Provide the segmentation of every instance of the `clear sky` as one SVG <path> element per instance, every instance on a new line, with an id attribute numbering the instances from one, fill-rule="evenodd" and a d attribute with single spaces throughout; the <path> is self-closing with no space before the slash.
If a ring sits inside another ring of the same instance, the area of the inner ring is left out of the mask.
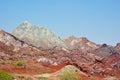
<path id="1" fill-rule="evenodd" d="M 0 28 L 6 30 L 4 31 L 10 32 L 13 30 L 20 24 L 26 20 L 27 20 L 32 23 L 37 25 L 44 26 L 50 29 L 56 33 L 58 35 L 63 38 L 69 37 L 70 35 L 74 35 L 78 37 L 86 37 L 90 40 L 96 43 L 106 43 L 111 45 L 115 45 L 116 43 L 120 42 L 120 0 L 0 0 Z"/>

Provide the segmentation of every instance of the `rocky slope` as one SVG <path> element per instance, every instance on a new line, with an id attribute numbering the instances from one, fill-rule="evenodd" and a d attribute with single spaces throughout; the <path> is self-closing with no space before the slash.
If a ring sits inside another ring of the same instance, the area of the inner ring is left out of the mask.
<path id="1" fill-rule="evenodd" d="M 11 72 L 17 73 L 16 69 L 16 66 L 9 69 L 7 66 L 9 65 L 7 64 L 1 65 L 1 61 L 12 61 L 23 60 L 26 62 L 26 66 L 23 66 L 17 69 L 21 69 L 22 73 L 24 73 L 33 74 L 29 71 L 33 71 L 34 74 L 43 73 L 52 71 L 53 72 L 59 70 L 67 65 L 72 65 L 78 68 L 80 71 L 81 72 L 87 75 L 85 80 L 90 80 L 91 75 L 92 76 L 97 77 L 101 77 L 102 79 L 100 80 L 103 80 L 103 78 L 112 77 L 116 77 L 120 76 L 120 57 L 119 50 L 120 52 L 119 44 L 116 46 L 115 47 L 109 46 L 105 44 L 101 45 L 97 45 L 94 43 L 90 41 L 85 38 L 81 38 L 71 37 L 70 38 L 66 40 L 66 43 L 73 47 L 71 48 L 72 47 L 66 49 L 63 45 L 56 45 L 56 42 L 54 46 L 59 46 L 57 47 L 49 46 L 49 48 L 43 48 L 47 46 L 46 45 L 44 46 L 45 43 L 40 46 L 40 47 L 45 46 L 42 48 L 38 48 L 38 46 L 34 45 L 33 47 L 33 41 L 32 43 L 30 42 L 32 37 L 29 36 L 33 34 L 32 29 L 36 34 L 36 29 L 39 32 L 39 27 L 34 27 L 37 28 L 35 29 L 32 27 L 33 25 L 27 22 L 24 23 L 20 25 L 23 25 L 19 27 L 18 28 L 16 31 L 21 31 L 19 32 L 14 32 L 17 33 L 22 33 L 17 35 L 22 36 L 26 30 L 27 33 L 26 34 L 28 37 L 30 41 L 29 42 L 25 42 L 28 40 L 26 38 L 20 37 L 22 38 L 17 38 L 14 36 L 2 30 L 0 30 L 0 69 L 2 69 Z M 61 39 L 55 39 L 61 41 L 64 43 Z M 38 67 L 42 65 L 42 69 L 41 71 L 41 67 Z M 44 35 L 47 35 L 47 33 L 44 33 Z M 40 71 L 36 70 L 39 69 L 40 69 Z M 13 66 L 15 65 L 9 64 Z M 29 33 L 31 32 L 32 34 Z M 15 70 L 12 69 L 14 69 L 15 67 Z M 29 30 L 30 28 L 30 32 Z M 23 29 L 23 33 L 22 31 Z"/>
<path id="2" fill-rule="evenodd" d="M 120 55 L 120 43 L 117 43 L 116 47 L 115 45 L 115 49 Z"/>
<path id="3" fill-rule="evenodd" d="M 117 50 L 112 46 L 105 44 L 102 45 L 98 48 L 93 51 L 92 53 L 96 54 L 97 55 L 102 57 L 106 57 L 111 55 L 117 52 Z"/>
<path id="4" fill-rule="evenodd" d="M 86 38 L 84 37 L 78 38 L 74 36 L 70 36 L 69 38 L 63 40 L 70 46 L 72 47 L 70 48 L 77 49 L 75 48 L 81 49 L 87 51 L 91 51 L 99 47 L 100 46 L 90 41 Z"/>
<path id="5" fill-rule="evenodd" d="M 25 22 L 19 25 L 12 33 L 13 35 L 22 40 L 28 43 L 38 47 L 49 48 L 57 46 L 60 47 L 65 47 L 66 49 L 67 45 L 62 41 L 64 40 L 60 39 L 60 37 L 55 34 L 50 30 L 44 27 L 37 26 L 32 24 L 27 21 L 25 21 Z"/>
<path id="6" fill-rule="evenodd" d="M 7 60 L 11 60 L 9 59 L 14 60 L 21 58 L 27 58 L 25 59 L 30 58 L 40 53 L 42 51 L 40 50 L 35 47 L 33 47 L 33 46 L 28 44 L 21 40 L 20 40 L 14 36 L 2 30 L 0 30 L 0 52 L 1 56 L 0 54 L 0 59 Z"/>

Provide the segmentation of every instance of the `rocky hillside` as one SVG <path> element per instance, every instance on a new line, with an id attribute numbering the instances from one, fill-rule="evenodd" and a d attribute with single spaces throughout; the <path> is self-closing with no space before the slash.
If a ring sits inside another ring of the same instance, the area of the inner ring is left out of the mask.
<path id="1" fill-rule="evenodd" d="M 65 47 L 66 49 L 67 45 L 62 41 L 64 40 L 60 39 L 60 37 L 55 34 L 50 30 L 44 27 L 38 26 L 32 24 L 27 21 L 25 21 L 25 22 L 19 25 L 12 33 L 13 35 L 22 40 L 37 47 L 48 48 L 55 47 L 56 46 L 61 47 Z"/>
<path id="2" fill-rule="evenodd" d="M 22 58 L 20 59 L 25 58 L 27 59 L 28 57 L 28 59 L 35 56 L 36 55 L 42 52 L 40 51 L 42 50 L 40 50 L 35 47 L 33 47 L 33 46 L 28 44 L 21 40 L 20 40 L 14 36 L 2 30 L 0 30 L 0 59 L 5 60 L 16 60 Z"/>
<path id="3" fill-rule="evenodd" d="M 70 46 L 72 47 L 70 48 L 77 49 L 75 48 L 81 49 L 86 51 L 90 51 L 94 50 L 100 46 L 88 40 L 87 38 L 83 37 L 78 38 L 74 36 L 70 36 L 69 38 L 63 40 Z"/>
<path id="4" fill-rule="evenodd" d="M 92 53 L 93 53 L 99 56 L 106 57 L 111 55 L 117 52 L 117 50 L 112 46 L 105 44 L 102 45 L 98 48 L 93 51 Z"/>
<path id="5" fill-rule="evenodd" d="M 115 45 L 115 49 L 120 55 L 120 43 L 117 43 L 116 47 Z"/>
<path id="6" fill-rule="evenodd" d="M 112 77 L 116 77 L 117 79 L 120 75 L 120 44 L 117 44 L 115 47 L 107 45 L 108 44 L 98 45 L 90 41 L 86 38 L 77 38 L 73 36 L 65 40 L 65 42 L 58 37 L 53 33 L 50 30 L 33 25 L 28 22 L 25 22 L 19 26 L 13 33 L 17 34 L 18 38 L 13 35 L 2 30 L 0 30 L 0 69 L 10 72 L 16 73 L 20 73 L 20 70 L 22 74 L 26 74 L 33 75 L 33 73 L 35 74 L 51 72 L 58 71 L 58 74 L 60 69 L 65 67 L 66 65 L 70 65 L 75 66 L 82 76 L 83 74 L 83 76 L 88 79 L 82 79 L 85 80 L 91 80 L 91 77 L 95 77 L 99 79 L 100 77 L 101 79 L 99 80 L 105 80 L 102 78 Z M 19 67 L 17 69 L 16 65 L 13 63 L 11 65 L 11 62 L 18 61 L 18 60 L 22 60 L 25 61 L 25 66 Z M 13 66 L 12 67 L 8 67 L 8 64 L 7 64 L 10 60 L 9 66 Z M 70 47 L 66 48 L 67 44 Z M 57 74 L 57 72 L 56 72 L 52 74 Z M 43 47 L 44 48 L 37 48 L 39 47 Z M 47 43 L 50 42 L 51 42 L 51 44 Z M 53 40 L 51 39 L 55 39 L 55 41 Z M 42 66 L 42 67 L 39 66 L 43 65 Z M 59 47 L 54 47 L 57 46 Z M 4 63 L 2 62 L 5 61 Z M 35 44 L 34 42 L 35 40 Z"/>

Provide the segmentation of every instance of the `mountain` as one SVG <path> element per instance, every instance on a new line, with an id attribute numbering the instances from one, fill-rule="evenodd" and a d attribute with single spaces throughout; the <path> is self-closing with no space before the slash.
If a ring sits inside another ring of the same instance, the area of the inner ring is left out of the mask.
<path id="1" fill-rule="evenodd" d="M 6 32 L 2 30 L 0 30 L 0 70 L 2 70 L 15 74 L 19 74 L 19 73 L 27 75 L 33 75 L 47 73 L 51 73 L 54 75 L 58 76 L 63 74 L 62 72 L 63 70 L 63 73 L 66 68 L 65 66 L 70 65 L 72 65 L 67 67 L 71 67 L 75 71 L 79 72 L 82 77 L 83 78 L 83 76 L 88 79 L 82 79 L 83 80 L 92 80 L 89 78 L 95 77 L 101 80 L 107 80 L 102 78 L 112 77 L 116 77 L 120 76 L 120 46 L 119 42 L 115 47 L 105 44 L 101 45 L 98 45 L 84 37 L 78 38 L 74 36 L 72 36 L 67 39 L 62 40 L 57 36 L 50 30 L 43 27 L 40 27 L 32 24 L 27 21 L 25 21 L 12 32 L 12 34 Z M 21 66 L 17 66 L 16 62 L 17 63 L 21 61 L 25 62 L 23 63 L 25 64 Z M 52 78 L 55 77 L 55 76 L 52 76 L 50 80 L 54 80 Z"/>
<path id="2" fill-rule="evenodd" d="M 37 26 L 32 24 L 27 21 L 24 22 L 17 27 L 12 33 L 13 35 L 22 40 L 37 47 L 48 48 L 54 47 L 59 46 L 57 47 L 62 47 L 66 48 L 67 46 L 65 42 L 61 39 L 60 38 L 59 36 L 58 36 L 50 30 L 44 27 Z"/>
<path id="3" fill-rule="evenodd" d="M 78 38 L 74 36 L 70 36 L 69 38 L 63 40 L 67 43 L 67 44 L 73 48 L 78 48 L 84 50 L 90 51 L 95 49 L 99 47 L 98 45 L 90 41 L 86 38 L 84 37 Z"/>
<path id="4" fill-rule="evenodd" d="M 21 39 L 17 38 L 13 35 L 2 30 L 0 30 L 0 70 L 4 70 L 11 73 L 16 74 L 20 73 L 23 74 L 35 75 L 36 74 L 50 73 L 56 71 L 58 71 L 58 73 L 60 69 L 63 68 L 68 65 L 72 65 L 76 67 L 80 71 L 80 75 L 82 71 L 82 73 L 87 75 L 87 76 L 83 75 L 85 77 L 89 79 L 87 80 L 90 80 L 88 76 L 95 77 L 101 76 L 102 78 L 105 77 L 113 75 L 115 75 L 115 77 L 120 75 L 120 57 L 119 53 L 115 52 L 114 51 L 114 47 L 109 46 L 105 44 L 94 50 L 95 47 L 89 49 L 94 49 L 93 50 L 91 51 L 95 54 L 90 53 L 92 52 L 87 51 L 88 49 L 84 49 L 75 48 L 74 46 L 74 49 L 66 49 L 63 47 L 52 47 L 48 49 L 40 48 L 38 48 L 30 44 L 26 43 L 23 38 Z M 79 37 L 78 40 L 79 41 L 85 44 L 86 44 L 90 41 L 85 38 L 82 38 L 82 41 Z M 25 65 L 19 67 L 15 65 L 17 64 L 19 60 L 25 61 L 24 62 Z M 102 54 L 103 56 L 104 52 L 105 54 L 104 58 L 100 55 L 98 54 Z M 73 38 L 71 38 L 70 42 L 71 42 Z M 107 51 L 107 55 L 106 57 L 106 53 Z M 30 22 L 29 25 L 31 25 Z M 23 29 L 26 30 L 26 28 Z M 56 72 L 54 73 L 58 74 Z M 26 21 L 24 24 L 25 25 Z M 93 44 L 95 45 L 94 42 Z M 101 51 L 100 53 L 98 52 Z M 112 50 L 113 52 L 111 53 Z M 82 79 L 85 80 L 87 79 Z M 28 25 L 28 21 L 27 24 Z M 28 27 L 30 26 L 26 26 Z M 119 46 L 118 44 L 117 46 Z"/>

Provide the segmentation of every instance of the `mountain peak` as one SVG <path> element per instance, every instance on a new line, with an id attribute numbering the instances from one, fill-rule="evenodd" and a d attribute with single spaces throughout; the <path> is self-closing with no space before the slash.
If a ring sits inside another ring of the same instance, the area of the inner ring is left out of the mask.
<path id="1" fill-rule="evenodd" d="M 68 38 L 72 39 L 76 39 L 76 36 L 73 35 Z"/>
<path id="2" fill-rule="evenodd" d="M 22 23 L 22 25 L 26 27 L 30 27 L 32 24 L 28 21 L 27 20 Z"/>
<path id="3" fill-rule="evenodd" d="M 31 23 L 27 20 L 25 20 L 24 23 Z"/>
<path id="4" fill-rule="evenodd" d="M 97 44 L 94 43 L 90 41 L 85 37 L 79 37 L 79 38 L 74 36 L 70 36 L 70 37 L 64 40 L 68 45 L 72 46 L 72 48 L 78 48 L 83 50 L 87 50 L 88 51 L 96 49 L 98 47 Z"/>
<path id="5" fill-rule="evenodd" d="M 48 29 L 44 27 L 39 26 L 29 23 L 31 22 L 25 21 L 15 29 L 12 33 L 12 34 L 20 39 L 21 39 L 26 42 L 31 44 L 37 47 L 49 48 L 57 46 L 62 47 L 66 47 L 66 45 L 55 33 Z"/>
<path id="6" fill-rule="evenodd" d="M 28 21 L 26 20 L 22 23 L 27 24 L 32 24 Z"/>

